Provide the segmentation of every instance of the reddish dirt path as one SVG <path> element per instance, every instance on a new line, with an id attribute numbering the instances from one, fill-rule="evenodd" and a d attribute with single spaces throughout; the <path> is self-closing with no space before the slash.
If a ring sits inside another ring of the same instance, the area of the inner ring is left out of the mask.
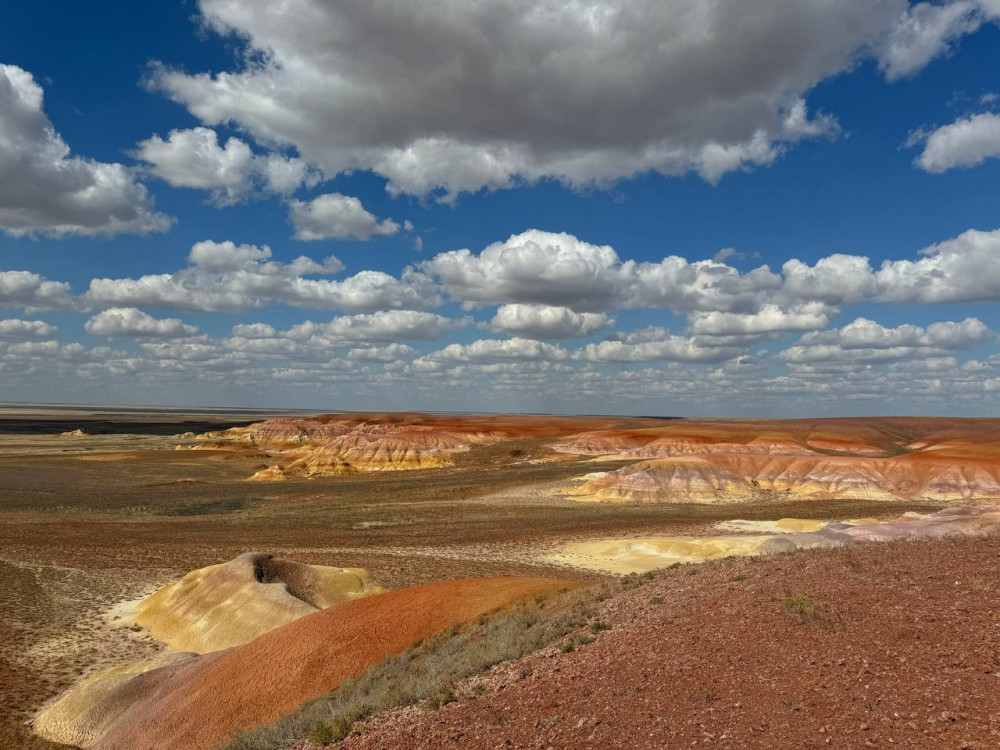
<path id="1" fill-rule="evenodd" d="M 592 643 L 565 654 L 554 648 L 494 669 L 481 679 L 489 692 L 430 713 L 416 707 L 369 720 L 344 746 L 348 750 L 404 748 L 788 748 L 1000 748 L 1000 538 L 864 545 L 850 549 L 791 554 L 758 561 L 742 559 L 665 571 L 661 578 L 616 595 L 599 606 L 594 616 L 612 626 Z M 800 618 L 786 609 L 789 596 L 807 596 L 817 604 L 816 615 Z"/>
<path id="2" fill-rule="evenodd" d="M 368 666 L 454 624 L 470 620 L 488 611 L 567 585 L 563 580 L 537 578 L 495 578 L 459 580 L 405 589 L 356 600 L 322 610 L 266 634 L 244 646 L 207 655 L 175 667 L 167 667 L 138 677 L 135 684 L 144 694 L 124 712 L 111 732 L 94 746 L 102 750 L 206 750 L 217 747 L 237 731 L 277 720 L 309 699 L 328 692 L 349 676 L 363 672 Z"/>

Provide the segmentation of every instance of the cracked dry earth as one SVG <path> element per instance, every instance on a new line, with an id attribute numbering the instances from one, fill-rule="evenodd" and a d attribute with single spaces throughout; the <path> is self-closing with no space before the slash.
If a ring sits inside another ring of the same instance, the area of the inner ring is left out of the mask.
<path id="1" fill-rule="evenodd" d="M 459 695 L 486 692 L 431 711 L 414 707 L 366 720 L 343 746 L 350 750 L 403 748 L 760 748 L 865 747 L 977 749 L 1000 748 L 1000 537 L 878 544 L 686 566 L 610 584 L 611 597 L 595 605 L 590 620 L 611 626 L 566 654 L 558 646 L 500 666 L 460 687 Z"/>

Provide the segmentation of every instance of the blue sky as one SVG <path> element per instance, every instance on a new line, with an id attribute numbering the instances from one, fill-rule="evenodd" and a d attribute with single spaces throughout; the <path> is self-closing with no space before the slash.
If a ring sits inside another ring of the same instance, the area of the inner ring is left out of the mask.
<path id="1" fill-rule="evenodd" d="M 993 0 L 909 4 L 903 0 L 758 0 L 723 9 L 707 0 L 541 2 L 269 3 L 204 0 L 184 3 L 21 4 L 7 15 L 0 43 L 0 400 L 288 406 L 328 409 L 508 410 L 703 415 L 786 415 L 890 413 L 993 414 L 1000 383 L 995 304 L 1000 295 L 1000 222 L 996 221 L 1000 152 L 1000 6 Z"/>

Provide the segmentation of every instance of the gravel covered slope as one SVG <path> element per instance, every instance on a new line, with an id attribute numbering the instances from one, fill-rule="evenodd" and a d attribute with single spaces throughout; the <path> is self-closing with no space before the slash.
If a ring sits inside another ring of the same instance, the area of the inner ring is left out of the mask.
<path id="1" fill-rule="evenodd" d="M 407 747 L 518 748 L 800 748 L 809 747 L 1000 748 L 1000 538 L 889 543 L 686 566 L 614 585 L 612 597 L 595 605 L 591 620 L 612 626 L 568 653 L 556 647 L 501 666 L 469 683 L 481 683 L 487 692 L 432 711 L 414 707 L 366 721 L 344 745 L 352 750 Z"/>

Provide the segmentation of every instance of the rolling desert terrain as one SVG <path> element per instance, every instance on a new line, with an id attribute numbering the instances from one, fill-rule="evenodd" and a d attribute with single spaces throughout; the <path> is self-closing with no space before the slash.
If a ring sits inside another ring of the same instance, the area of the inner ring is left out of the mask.
<path id="1" fill-rule="evenodd" d="M 36 0 L 4 4 L 0 45 L 0 750 L 1000 750 L 1000 0 L 187 0 L 95 3 Z"/>
<path id="2" fill-rule="evenodd" d="M 1000 420 L 897 418 L 743 421 L 536 415 L 326 414 L 8 406 L 0 415 L 0 636 L 0 748 L 312 748 L 342 740 L 346 747 L 676 747 L 703 744 L 724 747 L 882 746 L 987 748 L 1000 740 L 995 576 L 1000 508 Z"/>

